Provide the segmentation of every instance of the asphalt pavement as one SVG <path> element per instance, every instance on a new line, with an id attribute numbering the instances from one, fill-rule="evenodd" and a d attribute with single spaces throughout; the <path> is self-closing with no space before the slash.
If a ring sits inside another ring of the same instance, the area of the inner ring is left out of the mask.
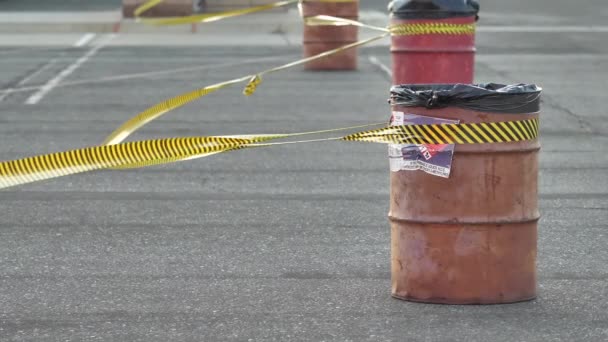
<path id="1" fill-rule="evenodd" d="M 49 0 L 0 0 L 0 11 L 28 12 L 35 11 L 59 12 L 66 11 L 95 11 L 120 9 L 122 2 L 122 0 Z"/>
<path id="2" fill-rule="evenodd" d="M 389 189 L 387 151 L 384 145 L 340 142 L 310 143 L 231 152 L 197 160 L 136 170 L 100 171 L 0 190 L 0 341 L 588 341 L 608 341 L 608 114 L 604 96 L 608 71 L 608 31 L 602 31 L 608 11 L 603 1 L 572 2 L 543 0 L 537 1 L 482 1 L 489 16 L 481 15 L 476 72 L 476 82 L 536 83 L 544 88 L 541 118 L 540 222 L 538 260 L 538 299 L 520 304 L 480 306 L 450 306 L 410 303 L 390 297 L 390 233 L 387 217 Z M 257 32 L 252 28 L 250 37 L 231 33 L 216 37 L 174 31 L 165 34 L 45 33 L 0 33 L 0 161 L 97 144 L 126 119 L 170 96 L 295 60 L 302 54 L 297 31 Z M 196 135 L 299 132 L 386 121 L 391 114 L 387 103 L 390 65 L 387 42 L 360 50 L 358 72 L 305 72 L 300 67 L 267 76 L 253 97 L 243 97 L 240 86 L 224 89 L 168 114 L 134 134 L 133 139 Z M 363 1 L 366 11 L 382 11 L 385 7 Z M 497 32 L 483 28 L 502 26 L 521 27 Z"/>

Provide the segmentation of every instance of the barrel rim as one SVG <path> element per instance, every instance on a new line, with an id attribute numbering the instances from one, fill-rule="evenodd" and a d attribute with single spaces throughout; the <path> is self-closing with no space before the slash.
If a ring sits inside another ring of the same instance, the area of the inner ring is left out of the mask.
<path id="1" fill-rule="evenodd" d="M 476 20 L 480 8 L 479 3 L 475 0 L 448 1 L 436 0 L 428 0 L 424 1 L 416 0 L 394 0 L 389 3 L 388 7 L 391 17 L 402 19 L 442 19 L 458 17 L 474 17 Z"/>

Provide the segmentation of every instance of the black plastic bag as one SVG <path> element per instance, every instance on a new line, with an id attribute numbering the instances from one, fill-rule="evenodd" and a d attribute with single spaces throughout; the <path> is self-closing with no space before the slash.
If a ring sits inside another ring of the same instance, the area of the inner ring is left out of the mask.
<path id="1" fill-rule="evenodd" d="M 479 3 L 475 0 L 393 0 L 389 5 L 389 11 L 392 17 L 400 19 L 441 19 L 457 17 L 464 17 L 475 16 L 476 18 L 479 11 Z"/>
<path id="2" fill-rule="evenodd" d="M 534 84 L 526 84 L 506 85 L 490 83 L 486 84 L 430 84 L 396 85 L 391 87 L 389 103 L 393 105 L 398 105 L 408 107 L 423 107 L 430 108 L 459 107 L 484 112 L 520 114 L 538 112 L 540 108 L 540 97 L 542 89 Z"/>

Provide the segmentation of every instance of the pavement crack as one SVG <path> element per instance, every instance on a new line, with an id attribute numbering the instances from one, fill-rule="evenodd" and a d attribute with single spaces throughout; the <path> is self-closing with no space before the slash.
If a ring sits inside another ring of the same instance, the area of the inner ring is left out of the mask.
<path id="1" fill-rule="evenodd" d="M 52 59 L 45 62 L 40 63 L 33 68 L 27 71 L 23 74 L 17 77 L 5 84 L 3 89 L 0 89 L 0 102 L 1 102 L 10 96 L 15 90 L 15 88 L 18 88 L 24 85 L 37 76 L 57 61 L 56 59 Z"/>
<path id="2" fill-rule="evenodd" d="M 510 78 L 510 76 L 508 72 L 502 71 L 491 66 L 491 64 L 477 60 L 476 63 L 483 66 L 490 71 L 494 73 L 503 78 L 508 79 Z"/>
<path id="3" fill-rule="evenodd" d="M 590 123 L 584 119 L 584 117 L 580 115 L 575 113 L 567 107 L 560 105 L 557 101 L 553 100 L 551 96 L 543 92 L 541 100 L 541 104 L 549 107 L 563 112 L 572 117 L 576 119 L 580 129 L 582 129 L 586 133 L 590 133 L 595 134 Z M 511 75 L 509 72 L 504 71 L 497 69 L 490 64 L 485 62 L 477 61 L 478 64 L 483 66 L 490 71 L 507 80 L 512 80 Z M 509 81 L 512 83 L 513 81 Z"/>
<path id="4" fill-rule="evenodd" d="M 368 56 L 367 61 L 372 65 L 374 70 L 380 73 L 384 78 L 390 82 L 392 82 L 392 73 L 391 69 L 380 61 L 376 56 L 372 55 Z"/>
<path id="5" fill-rule="evenodd" d="M 286 33 L 285 32 L 281 32 L 279 33 L 280 35 L 286 43 L 288 47 L 294 46 L 293 45 L 290 41 Z"/>
<path id="6" fill-rule="evenodd" d="M 557 101 L 553 100 L 551 96 L 545 94 L 542 99 L 541 103 L 549 107 L 563 112 L 572 117 L 578 122 L 579 128 L 583 130 L 587 133 L 591 133 L 593 134 L 598 133 L 593 130 L 591 123 L 585 120 L 583 116 L 575 113 L 567 107 L 560 105 Z"/>
<path id="7" fill-rule="evenodd" d="M 271 34 L 276 34 L 280 36 L 285 42 L 288 47 L 289 47 L 293 46 L 288 37 L 287 36 L 287 30 L 284 28 L 282 23 L 279 23 L 277 27 L 273 30 L 272 29 Z"/>

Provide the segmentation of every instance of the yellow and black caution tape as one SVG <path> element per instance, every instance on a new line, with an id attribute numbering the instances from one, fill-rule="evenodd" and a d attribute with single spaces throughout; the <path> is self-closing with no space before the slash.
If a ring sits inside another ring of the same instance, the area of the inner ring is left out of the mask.
<path id="1" fill-rule="evenodd" d="M 390 32 L 392 36 L 415 35 L 426 35 L 430 34 L 447 35 L 471 35 L 475 33 L 476 27 L 474 23 L 468 24 L 458 24 L 438 22 L 392 24 L 387 28 L 370 25 L 354 20 L 326 15 L 318 15 L 310 17 L 304 17 L 304 24 L 311 26 L 346 26 L 351 25 L 370 29 L 383 32 Z"/>
<path id="2" fill-rule="evenodd" d="M 449 35 L 471 35 L 475 33 L 475 24 L 457 24 L 437 22 L 429 22 L 427 23 L 410 23 L 396 24 L 389 26 L 389 30 L 393 36 L 414 35 L 426 35 L 430 34 Z"/>
<path id="3" fill-rule="evenodd" d="M 257 73 L 219 83 L 181 94 L 150 107 L 124 123 L 104 140 L 103 145 L 110 145 L 120 143 L 139 128 L 168 112 L 223 88 L 229 86 L 246 81 L 248 82 L 243 92 L 247 96 L 252 95 L 262 81 L 263 75 L 300 65 L 336 54 L 352 48 L 362 46 L 390 35 L 449 34 L 468 34 L 473 33 L 475 28 L 473 24 L 451 24 L 437 23 L 399 24 L 385 28 L 369 25 L 353 20 L 325 15 L 319 15 L 304 18 L 305 25 L 327 25 L 334 26 L 353 25 L 383 32 L 380 35 L 353 43 L 306 58 Z M 185 17 L 149 19 L 141 19 L 141 14 L 165 1 L 163 0 L 150 0 L 137 8 L 134 13 L 137 18 L 146 22 L 162 25 L 181 24 L 196 22 L 209 22 L 236 16 L 257 12 L 288 5 L 292 3 L 299 2 L 301 12 L 302 1 L 296 0 L 281 1 L 266 5 L 257 6 L 239 10 L 228 11 L 219 13 L 197 15 Z M 355 0 L 306 0 L 304 1 L 329 2 L 351 2 Z"/>
<path id="4" fill-rule="evenodd" d="M 138 161 L 130 163 L 121 163 L 120 165 L 110 168 L 115 169 L 128 169 L 145 167 L 149 166 L 166 164 L 206 157 L 230 150 L 229 146 L 226 146 L 226 149 L 222 149 L 211 151 L 201 151 L 199 152 L 193 151 L 189 153 L 175 155 L 164 158 L 163 157 L 152 160 L 147 159 L 143 161 Z M 257 143 L 269 140 L 287 137 L 285 135 L 275 134 L 268 134 L 266 135 L 237 135 L 213 137 L 199 137 L 202 138 L 237 139 L 246 140 L 250 143 Z M 233 149 L 239 149 L 240 147 Z"/>
<path id="5" fill-rule="evenodd" d="M 251 141 L 246 139 L 211 137 L 197 137 L 193 138 L 178 138 L 142 141 L 108 146 L 98 146 L 64 152 L 48 154 L 0 163 L 0 188 L 8 187 L 78 173 L 107 168 L 114 168 L 131 165 L 140 167 L 159 164 L 173 160 L 181 160 L 191 155 L 198 155 L 221 152 L 227 150 L 240 148 Z"/>
<path id="6" fill-rule="evenodd" d="M 150 0 L 135 9 L 134 14 L 137 19 L 144 23 L 158 25 L 174 25 L 198 23 L 207 23 L 238 16 L 264 11 L 297 3 L 305 25 L 314 26 L 345 26 L 350 25 L 362 27 L 385 32 L 389 31 L 393 35 L 447 34 L 447 35 L 470 34 L 475 34 L 475 24 L 458 24 L 438 22 L 416 23 L 407 23 L 390 25 L 388 28 L 375 26 L 366 24 L 359 21 L 327 15 L 319 15 L 308 17 L 304 17 L 302 13 L 302 2 L 321 2 L 340 3 L 353 2 L 357 0 L 293 0 L 279 1 L 274 3 L 246 8 L 215 13 L 210 13 L 187 16 L 160 18 L 142 18 L 141 15 L 152 8 L 161 4 L 164 0 Z"/>
<path id="7" fill-rule="evenodd" d="M 383 32 L 382 34 L 371 38 L 353 43 L 303 59 L 257 73 L 219 83 L 181 94 L 157 104 L 145 110 L 126 122 L 113 132 L 102 143 L 106 145 L 116 144 L 122 141 L 142 126 L 170 111 L 225 87 L 243 82 L 248 81 L 243 93 L 248 96 L 253 94 L 262 80 L 263 75 L 297 66 L 312 61 L 330 56 L 352 48 L 362 46 L 390 35 L 449 34 L 467 34 L 474 33 L 475 28 L 474 24 L 453 24 L 435 23 L 401 24 L 395 25 L 385 28 L 369 25 L 353 20 L 325 15 L 319 15 L 304 18 L 306 25 L 329 25 L 334 26 L 353 25 Z M 245 14 L 257 12 L 298 2 L 298 0 L 276 2 L 276 3 L 220 13 L 174 18 L 146 19 L 146 22 L 161 24 L 173 24 L 193 22 L 194 18 L 198 22 L 208 22 Z M 136 8 L 135 15 L 139 18 L 142 13 L 160 4 L 163 0 L 151 0 Z M 321 2 L 351 2 L 355 0 L 307 0 Z M 299 1 L 300 9 L 303 2 Z"/>
<path id="8" fill-rule="evenodd" d="M 200 23 L 206 23 L 243 15 L 269 10 L 296 3 L 300 0 L 291 0 L 281 1 L 269 4 L 216 13 L 209 13 L 178 17 L 156 18 L 146 18 L 140 17 L 143 13 L 160 4 L 166 0 L 150 0 L 135 9 L 134 14 L 135 18 L 143 23 L 155 25 L 178 25 Z"/>
<path id="9" fill-rule="evenodd" d="M 330 56 L 339 53 L 349 49 L 362 46 L 386 37 L 389 33 L 385 33 L 380 35 L 372 37 L 367 39 L 344 45 L 337 48 L 320 53 L 316 55 L 305 58 L 263 71 L 256 74 L 257 78 L 252 78 L 248 85 L 252 87 L 254 91 L 261 81 L 261 75 L 268 74 L 274 72 L 283 70 L 300 65 L 316 60 Z M 253 93 L 245 91 L 245 95 L 250 95 Z"/>
<path id="10" fill-rule="evenodd" d="M 0 162 L 0 189 L 23 184 L 74 174 L 103 169 L 121 169 L 151 166 L 204 157 L 223 152 L 250 147 L 255 147 L 257 143 L 281 138 L 340 131 L 372 126 L 377 126 L 381 124 L 366 125 L 319 131 L 287 134 L 266 134 L 227 136 L 210 136 L 158 139 L 91 147 L 63 152 L 48 154 L 10 161 Z"/>
<path id="11" fill-rule="evenodd" d="M 248 81 L 244 94 L 251 95 L 262 81 L 262 75 L 292 67 L 325 57 L 392 35 L 440 34 L 474 34 L 474 25 L 442 24 L 443 23 L 393 25 L 387 29 L 373 26 L 347 19 L 322 15 L 305 18 L 306 25 L 353 25 L 381 31 L 381 35 L 340 47 L 326 52 L 254 74 L 223 82 L 182 94 L 151 107 L 125 123 L 115 131 L 104 141 L 104 145 L 32 157 L 0 163 L 0 188 L 8 187 L 78 173 L 102 169 L 130 168 L 151 166 L 204 157 L 223 152 L 251 147 L 257 147 L 317 141 L 337 140 L 400 144 L 464 144 L 513 142 L 536 139 L 538 135 L 538 119 L 492 123 L 393 126 L 353 134 L 341 137 L 302 141 L 267 143 L 268 140 L 311 134 L 341 131 L 357 127 L 342 128 L 323 131 L 286 134 L 175 138 L 120 143 L 140 127 L 169 111 L 230 85 Z M 151 0 L 136 9 L 135 17 L 148 23 L 166 25 L 213 21 L 288 5 L 300 0 L 289 0 L 245 9 L 213 14 L 206 14 L 175 18 L 142 19 L 141 14 L 165 0 Z M 354 0 L 313 0 L 321 2 L 350 2 Z"/>
<path id="12" fill-rule="evenodd" d="M 341 138 L 341 140 L 352 141 L 359 141 L 394 144 L 471 144 L 516 142 L 536 139 L 538 135 L 538 119 L 529 119 L 529 120 L 483 123 L 449 124 L 409 125 L 394 126 L 352 134 Z"/>
<path id="13" fill-rule="evenodd" d="M 138 129 L 168 112 L 223 88 L 239 83 L 247 81 L 243 94 L 249 96 L 253 94 L 262 80 L 263 75 L 301 65 L 312 61 L 330 56 L 380 39 L 388 35 L 388 30 L 359 23 L 360 26 L 383 30 L 384 34 L 350 44 L 309 57 L 266 70 L 255 74 L 229 80 L 184 93 L 163 101 L 143 111 L 124 123 L 107 137 L 103 142 L 105 146 L 119 143 L 123 141 Z M 299 0 L 277 2 L 272 4 L 225 12 L 185 17 L 150 19 L 145 19 L 145 22 L 163 25 L 188 23 L 196 18 L 198 22 L 209 22 L 234 16 L 257 12 L 298 2 Z M 347 25 L 342 20 L 349 20 L 341 18 L 328 16 L 316 16 L 308 19 L 317 19 L 318 23 L 323 22 L 327 25 Z M 150 0 L 135 9 L 135 16 L 140 19 L 141 14 L 165 1 L 163 0 Z M 355 0 L 313 0 L 321 2 L 351 2 Z M 348 26 L 356 23 L 349 21 Z M 166 20 L 177 20 L 171 22 Z"/>
<path id="14" fill-rule="evenodd" d="M 185 16 L 174 17 L 152 18 L 147 18 L 141 17 L 145 12 L 163 3 L 166 0 L 149 0 L 135 9 L 134 16 L 138 21 L 149 24 L 156 25 L 178 25 L 200 23 L 205 23 L 217 21 L 228 18 L 240 16 L 248 14 L 260 12 L 286 6 L 291 4 L 298 3 L 301 13 L 301 6 L 303 2 L 345 3 L 359 1 L 357 0 L 285 0 L 263 5 L 249 7 L 241 9 L 212 13 L 208 13 Z"/>
<path id="15" fill-rule="evenodd" d="M 340 3 L 353 2 L 358 0 L 290 0 L 280 1 L 269 4 L 215 13 L 209 13 L 187 16 L 160 18 L 142 18 L 141 15 L 152 8 L 161 4 L 164 0 L 150 0 L 135 9 L 134 14 L 135 18 L 144 23 L 159 25 L 176 25 L 198 23 L 206 23 L 243 15 L 264 11 L 297 3 L 305 25 L 316 26 L 343 26 L 350 25 L 362 27 L 385 32 L 388 31 L 393 35 L 420 35 L 424 34 L 467 35 L 475 33 L 475 23 L 459 24 L 438 22 L 416 23 L 407 23 L 391 25 L 387 28 L 370 25 L 354 20 L 326 15 L 320 15 L 308 17 L 304 17 L 302 13 L 302 2 L 321 2 Z"/>
<path id="16" fill-rule="evenodd" d="M 307 2 L 317 2 L 340 3 L 354 2 L 358 0 L 290 0 L 280 1 L 269 4 L 215 13 L 210 13 L 176 17 L 158 18 L 142 18 L 141 15 L 152 8 L 161 4 L 164 0 L 150 0 L 135 9 L 134 15 L 137 20 L 145 23 L 157 25 L 176 25 L 198 23 L 206 23 L 243 15 L 264 11 L 297 3 L 301 15 L 305 25 L 314 26 L 341 26 L 352 25 L 390 33 L 395 36 L 406 35 L 440 34 L 445 35 L 469 35 L 475 33 L 475 23 L 459 24 L 438 22 L 416 23 L 407 23 L 391 25 L 387 28 L 370 25 L 354 20 L 326 15 L 319 15 L 308 17 L 304 17 L 302 9 L 302 3 Z"/>
<path id="17" fill-rule="evenodd" d="M 123 124 L 106 138 L 103 143 L 105 145 L 117 144 L 125 139 L 136 130 L 153 120 L 170 111 L 209 94 L 225 87 L 250 80 L 252 75 L 243 77 L 219 83 L 185 93 L 179 95 L 161 102 L 143 111 Z"/>
<path id="18" fill-rule="evenodd" d="M 262 81 L 262 76 L 271 73 L 283 70 L 332 55 L 349 49 L 367 44 L 385 37 L 389 33 L 384 34 L 360 41 L 342 46 L 338 48 L 321 53 L 317 55 L 295 61 L 254 74 L 234 79 L 184 93 L 159 103 L 143 111 L 123 124 L 113 132 L 104 140 L 103 144 L 108 145 L 120 143 L 139 128 L 168 112 L 225 87 L 243 82 L 248 82 L 244 91 L 244 95 L 252 95 Z"/>
<path id="19" fill-rule="evenodd" d="M 185 137 L 131 142 L 112 145 L 90 147 L 64 152 L 54 153 L 10 161 L 0 162 L 0 188 L 4 188 L 89 171 L 112 168 L 126 168 L 150 166 L 203 157 L 223 152 L 251 147 L 258 147 L 318 141 L 328 141 L 335 140 L 398 144 L 470 144 L 515 142 L 536 139 L 538 135 L 538 118 L 525 120 L 489 123 L 413 125 L 392 126 L 360 132 L 340 137 L 303 141 L 267 143 L 266 141 L 281 138 L 347 130 L 357 128 L 351 127 L 312 132 L 281 134 L 238 136 Z M 360 127 L 376 126 L 380 124 L 357 126 Z"/>

